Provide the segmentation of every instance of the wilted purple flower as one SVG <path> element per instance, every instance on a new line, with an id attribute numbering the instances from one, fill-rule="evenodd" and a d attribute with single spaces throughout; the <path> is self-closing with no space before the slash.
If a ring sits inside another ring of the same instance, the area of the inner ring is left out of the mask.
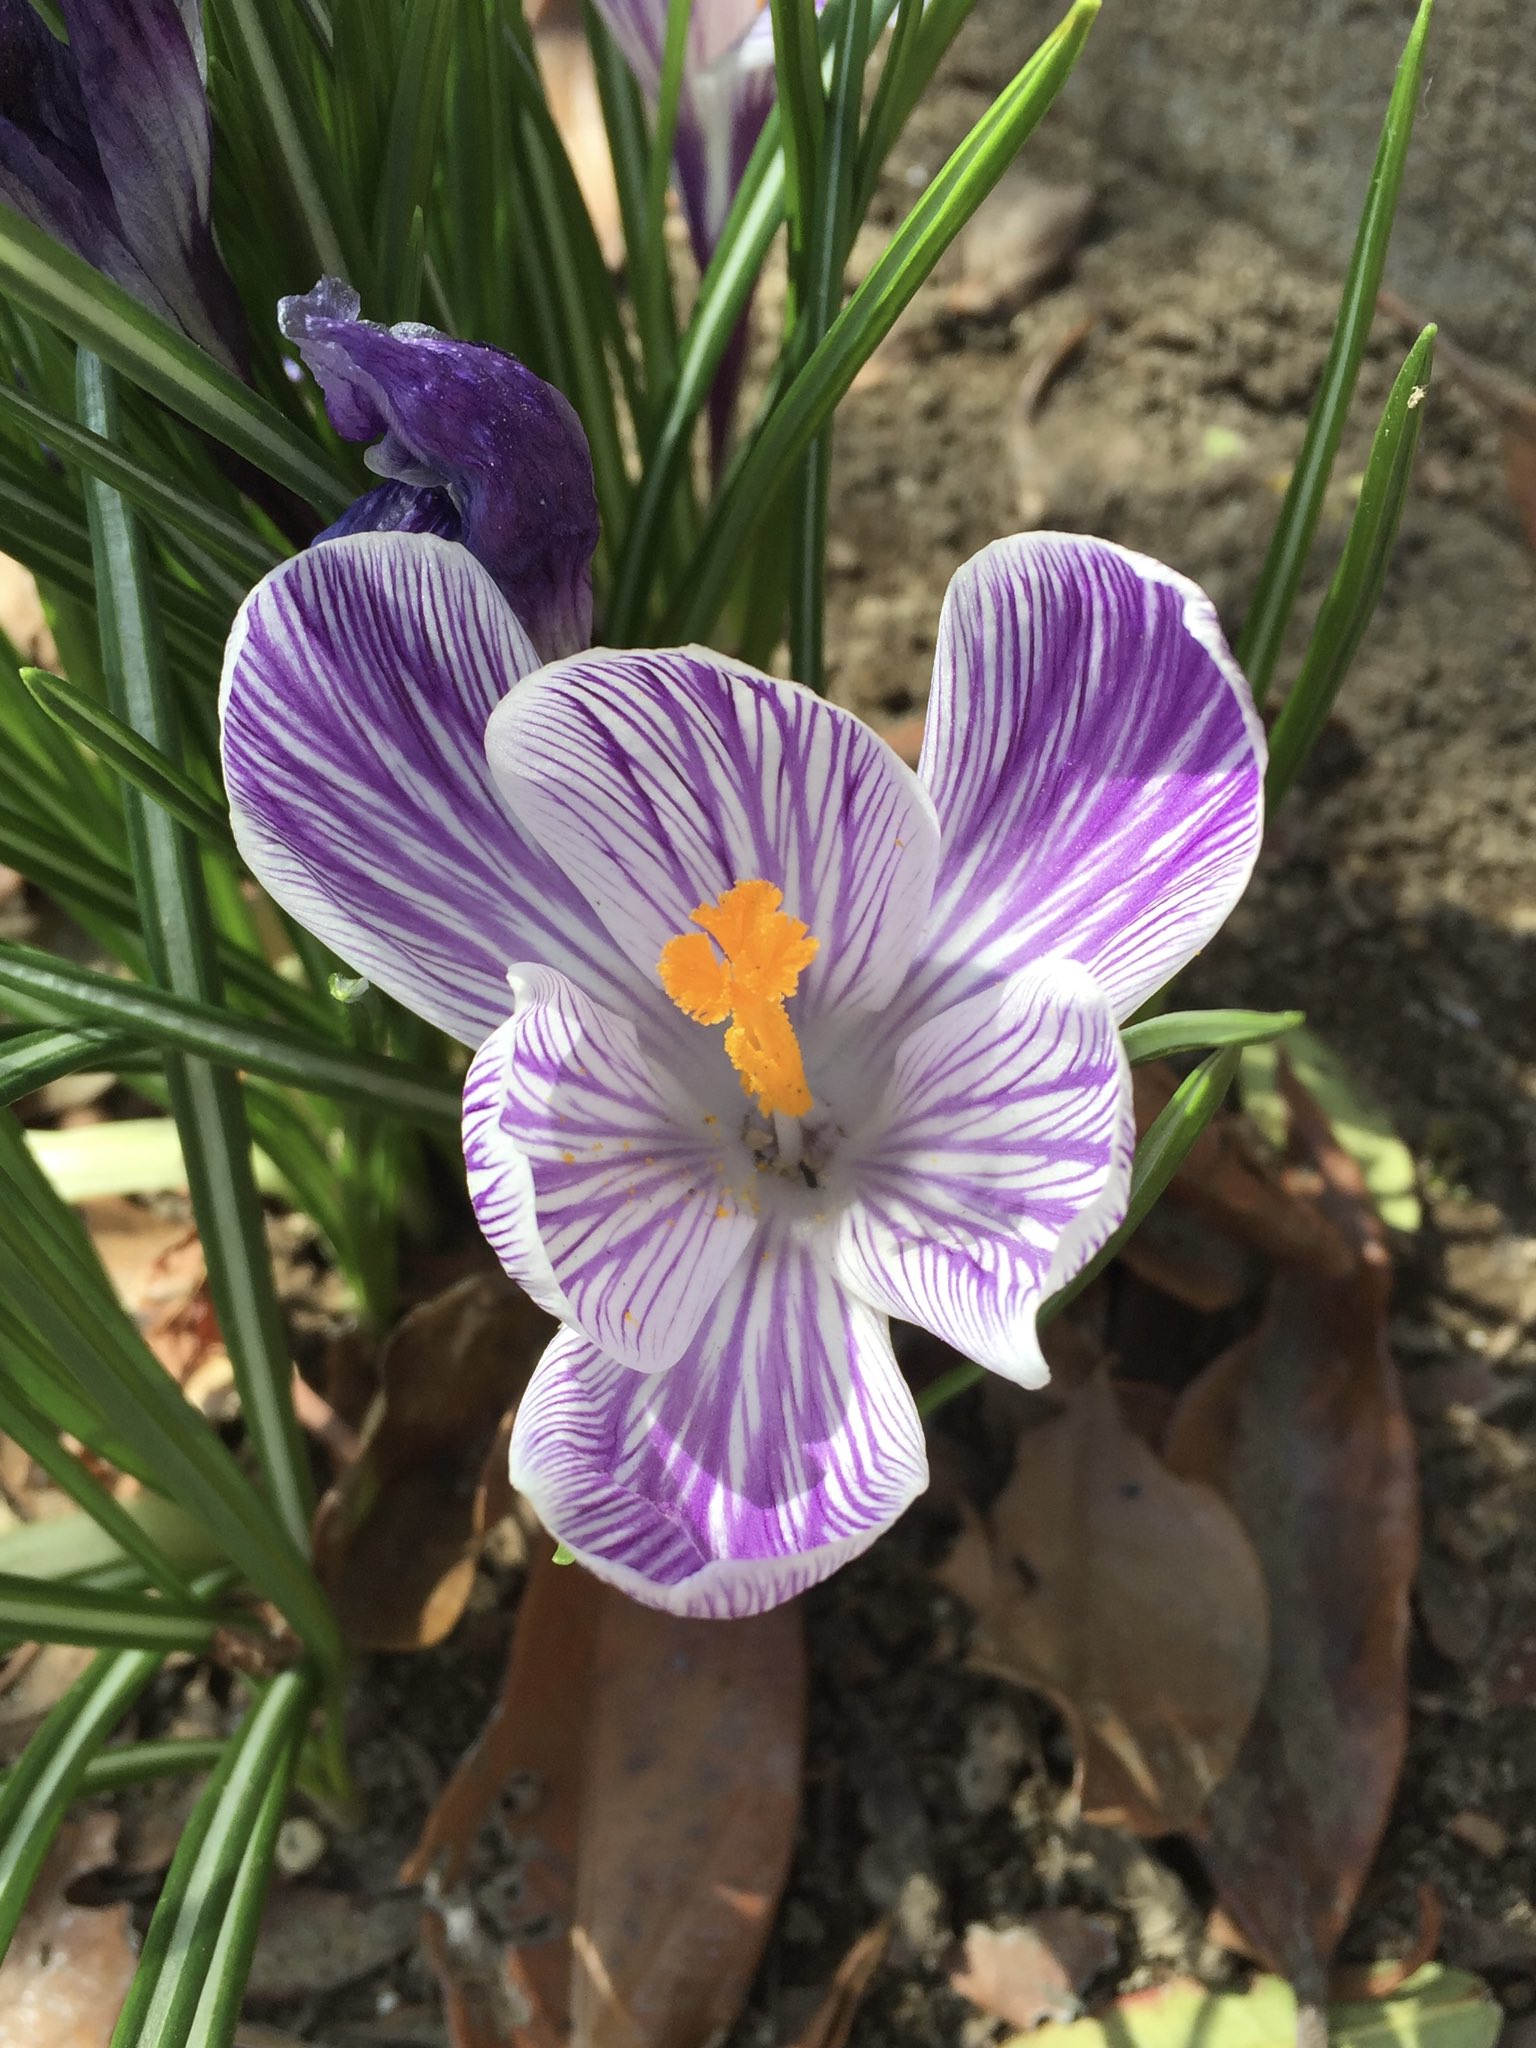
<path id="1" fill-rule="evenodd" d="M 59 0 L 69 39 L 67 45 L 53 36 L 27 0 L 0 0 L 0 199 L 64 244 L 232 367 L 241 368 L 247 355 L 244 325 L 234 290 L 214 247 L 210 224 L 211 144 L 200 0 Z"/>
<path id="2" fill-rule="evenodd" d="M 697 1615 L 747 1614 L 789 1597 L 864 1548 L 925 1484 L 923 1431 L 892 1352 L 885 1317 L 904 1316 L 1027 1386 L 1046 1378 L 1034 1322 L 1041 1301 L 1088 1260 L 1124 1213 L 1132 1140 L 1128 1079 L 1116 1026 L 1214 933 L 1244 886 L 1259 841 L 1263 742 L 1248 693 L 1201 592 L 1156 563 L 1090 539 L 1036 535 L 997 543 L 958 572 L 944 607 L 925 748 L 917 775 L 847 711 L 701 649 L 579 655 L 544 668 L 493 583 L 466 552 L 427 535 L 374 534 L 324 543 L 274 571 L 250 596 L 231 637 L 223 688 L 225 768 L 237 837 L 252 870 L 290 912 L 406 1005 L 474 1046 L 463 1124 L 470 1186 L 480 1223 L 508 1271 L 565 1324 L 537 1368 L 515 1424 L 512 1473 L 548 1525 L 592 1570 L 654 1605 Z"/>
<path id="3" fill-rule="evenodd" d="M 364 461 L 388 482 L 359 500 L 323 538 L 379 530 L 431 533 L 462 542 L 492 574 L 542 658 L 549 659 L 587 646 L 592 632 L 591 558 L 600 530 L 589 448 L 576 414 L 564 396 L 513 357 L 490 346 L 459 341 L 416 322 L 387 327 L 361 319 L 359 295 L 341 280 L 326 278 L 306 294 L 281 300 L 278 324 L 320 384 L 331 425 L 348 441 L 371 442 Z"/>
<path id="4" fill-rule="evenodd" d="M 681 197 L 696 255 L 703 268 L 713 251 L 736 190 L 773 103 L 775 88 L 774 53 L 771 19 L 766 0 L 692 0 L 680 90 L 674 155 Z M 598 9 L 653 109 L 659 97 L 669 0 L 597 0 Z"/>

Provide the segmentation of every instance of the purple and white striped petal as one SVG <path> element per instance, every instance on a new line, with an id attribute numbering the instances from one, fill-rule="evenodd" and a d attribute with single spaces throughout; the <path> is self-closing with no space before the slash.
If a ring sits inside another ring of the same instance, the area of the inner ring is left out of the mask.
<path id="1" fill-rule="evenodd" d="M 837 1268 L 845 1283 L 878 1307 L 929 1329 L 966 1355 L 1027 1386 L 1048 1378 L 1035 1327 L 1039 1304 L 1083 1266 L 1124 1217 L 1134 1140 L 1129 1073 L 1109 1002 L 1088 971 L 1069 961 L 1043 961 L 923 1024 L 901 1046 L 882 1110 L 845 1160 L 858 1193 L 838 1225 Z"/>
<path id="2" fill-rule="evenodd" d="M 280 301 L 279 324 L 321 386 L 332 425 L 347 440 L 372 442 L 365 459 L 376 473 L 439 501 L 402 516 L 399 499 L 366 498 L 343 522 L 354 531 L 365 510 L 380 510 L 380 524 L 443 531 L 441 498 L 449 500 L 458 525 L 451 531 L 490 571 L 544 660 L 588 645 L 592 614 L 590 562 L 600 531 L 590 452 L 580 422 L 565 396 L 502 350 L 456 339 L 416 322 L 387 327 L 360 318 L 359 295 L 340 279 L 324 278 L 309 293 Z"/>
<path id="3" fill-rule="evenodd" d="M 505 1233 L 507 1216 L 516 1219 L 507 1243 L 517 1261 L 529 1260 L 534 1292 L 552 1276 L 566 1321 L 610 1358 L 645 1372 L 671 1367 L 682 1354 L 758 1228 L 755 1214 L 731 1183 L 741 1148 L 726 1146 L 723 1123 L 667 1086 L 642 1053 L 633 1024 L 600 1009 L 560 974 L 534 968 L 513 972 L 514 1014 L 482 1047 L 471 1067 L 465 1094 L 472 1196 L 488 1236 Z M 531 1183 L 536 1253 L 526 1243 L 526 1186 Z M 511 1153 L 512 1186 L 504 1192 L 494 1167 Z"/>
<path id="4" fill-rule="evenodd" d="M 560 870 L 519 831 L 491 781 L 482 739 L 493 706 L 538 657 L 490 577 L 462 547 L 423 534 L 379 533 L 326 542 L 273 570 L 248 597 L 230 634 L 221 697 L 224 766 L 236 839 L 253 874 L 279 903 L 357 969 L 419 1014 L 471 1045 L 480 1043 L 510 1012 L 505 970 L 514 961 L 547 962 L 576 977 L 595 998 L 628 1014 L 651 1012 L 671 1031 L 677 1018 L 657 989 L 634 974 Z"/>
<path id="5" fill-rule="evenodd" d="M 800 688 L 696 648 L 661 652 L 596 652 L 551 665 L 510 695 L 491 718 L 486 744 L 496 781 L 517 815 L 574 882 L 641 972 L 654 977 L 662 948 L 690 928 L 690 914 L 742 880 L 765 879 L 783 890 L 785 911 L 805 922 L 820 944 L 795 997 L 795 1021 L 803 1032 L 831 1013 L 876 1009 L 888 1003 L 903 979 L 928 907 L 938 846 L 931 805 L 917 779 L 861 721 Z"/>
<path id="6" fill-rule="evenodd" d="M 1261 838 L 1264 740 L 1247 685 L 1227 650 L 1213 608 L 1198 588 L 1162 565 L 1102 541 L 1038 533 L 996 542 L 957 572 L 945 599 L 920 772 L 938 808 L 944 850 L 928 934 L 905 1012 L 927 1016 L 976 986 L 1051 953 L 1072 957 L 1092 970 L 1124 1018 L 1212 938 L 1244 890 Z"/>
<path id="7" fill-rule="evenodd" d="M 925 1446 L 913 1400 L 895 1364 L 883 1318 L 846 1294 L 810 1248 L 776 1232 L 764 1232 L 722 1289 L 687 1353 L 662 1375 L 640 1375 L 610 1361 L 569 1330 L 557 1336 L 537 1368 L 518 1411 L 511 1447 L 511 1475 L 550 1529 L 593 1572 L 650 1605 L 694 1617 L 735 1617 L 762 1611 L 818 1582 L 868 1546 L 927 1484 Z"/>

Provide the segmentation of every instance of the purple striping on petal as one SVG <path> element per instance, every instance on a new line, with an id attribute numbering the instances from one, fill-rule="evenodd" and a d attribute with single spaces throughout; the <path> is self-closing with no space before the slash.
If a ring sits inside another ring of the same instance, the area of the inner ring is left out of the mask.
<path id="1" fill-rule="evenodd" d="M 481 739 L 490 710 L 538 657 L 488 575 L 465 550 L 427 535 L 378 533 L 323 543 L 273 571 L 246 600 L 228 645 L 222 699 L 224 766 L 237 840 L 252 871 L 279 903 L 386 991 L 467 1043 L 476 1044 L 509 1014 L 506 968 L 512 960 L 547 961 L 577 976 L 592 995 L 627 1014 L 651 1015 L 669 1032 L 677 1020 L 658 988 L 636 976 L 559 870 L 518 830 L 491 782 Z"/>
<path id="2" fill-rule="evenodd" d="M 945 847 L 929 925 L 903 1015 L 930 1015 L 977 985 L 1050 953 L 1066 954 L 1090 968 L 1124 1017 L 1209 941 L 1243 891 L 1261 840 L 1264 744 L 1247 686 L 1228 653 L 1209 602 L 1197 588 L 1158 563 L 1099 541 L 1060 535 L 1033 535 L 997 542 L 958 572 L 946 597 L 920 773 L 934 796 Z"/>
<path id="3" fill-rule="evenodd" d="M 795 1023 L 803 1034 L 832 1013 L 873 1009 L 890 1000 L 904 976 L 928 903 L 938 846 L 930 805 L 918 781 L 862 722 L 800 688 L 695 649 L 630 655 L 605 652 L 548 667 L 507 699 L 492 718 L 486 740 L 493 772 L 511 807 L 571 878 L 641 972 L 653 974 L 664 944 L 689 928 L 690 913 L 741 880 L 766 879 L 782 888 L 786 911 L 806 922 L 820 945 L 794 1000 Z"/>
<path id="4" fill-rule="evenodd" d="M 1134 1136 L 1128 1069 L 1108 1002 L 1087 971 L 1065 961 L 1047 960 L 920 1026 L 900 1048 L 883 1109 L 843 1155 L 857 1192 L 839 1227 L 837 1267 L 846 1283 L 883 1310 L 916 1322 L 991 1368 L 1032 1386 L 1048 1377 L 1034 1328 L 1040 1302 L 1084 1265 L 1124 1216 Z"/>
<path id="5" fill-rule="evenodd" d="M 326 277 L 307 294 L 280 301 L 279 324 L 321 386 L 330 420 L 344 439 L 373 442 L 366 459 L 375 471 L 398 484 L 447 495 L 461 523 L 455 536 L 490 570 L 544 660 L 587 646 L 592 628 L 591 559 L 600 525 L 590 455 L 578 418 L 564 396 L 503 350 L 455 339 L 413 322 L 387 327 L 361 319 L 358 294 L 339 280 Z M 427 515 L 419 511 L 409 524 L 422 531 Z M 356 506 L 347 517 L 354 531 L 362 514 Z"/>
<path id="6" fill-rule="evenodd" d="M 478 1053 L 466 1094 L 475 1102 L 476 1206 L 488 1202 L 494 1223 L 504 1214 L 516 1217 L 530 1183 L 539 1254 L 565 1301 L 562 1317 L 611 1358 L 647 1372 L 670 1367 L 683 1352 L 758 1226 L 755 1217 L 729 1185 L 729 1169 L 740 1148 L 728 1149 L 719 1120 L 670 1095 L 641 1051 L 633 1025 L 602 1010 L 556 972 L 514 970 L 515 1013 Z M 507 1156 L 514 1187 L 504 1196 L 489 1162 Z M 499 1098 L 489 1126 L 480 1105 L 492 1093 Z M 515 1221 L 510 1240 L 516 1257 L 526 1256 Z"/>
<path id="7" fill-rule="evenodd" d="M 512 1475 L 551 1530 L 594 1572 L 650 1604 L 689 1615 L 727 1617 L 762 1611 L 817 1582 L 862 1550 L 900 1514 L 926 1483 L 926 1458 L 916 1408 L 895 1364 L 882 1318 L 846 1296 L 810 1249 L 777 1232 L 765 1232 L 737 1266 L 685 1356 L 662 1375 L 637 1375 L 605 1358 L 573 1333 L 562 1331 L 542 1360 L 520 1407 L 512 1442 Z"/>

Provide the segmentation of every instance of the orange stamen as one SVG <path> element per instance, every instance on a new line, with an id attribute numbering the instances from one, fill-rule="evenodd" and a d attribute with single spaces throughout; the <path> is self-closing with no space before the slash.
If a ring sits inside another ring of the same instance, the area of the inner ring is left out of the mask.
<path id="1" fill-rule="evenodd" d="M 794 995 L 801 973 L 816 955 L 820 945 L 805 924 L 782 910 L 782 891 L 766 879 L 739 882 L 690 914 L 702 931 L 676 936 L 663 947 L 657 970 L 666 993 L 687 1016 L 704 1025 L 728 1023 L 724 1043 L 728 1057 L 762 1113 L 802 1116 L 812 1108 L 801 1052 L 784 1004 Z"/>

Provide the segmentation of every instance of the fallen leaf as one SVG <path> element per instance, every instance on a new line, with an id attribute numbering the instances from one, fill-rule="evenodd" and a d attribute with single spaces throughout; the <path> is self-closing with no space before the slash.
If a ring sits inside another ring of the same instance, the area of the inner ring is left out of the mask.
<path id="1" fill-rule="evenodd" d="M 788 1865 L 798 1811 L 804 1734 L 804 1649 L 797 1603 L 741 1623 L 686 1622 L 639 1606 L 573 1566 L 556 1567 L 544 1547 L 521 1604 L 503 1692 L 484 1732 L 444 1791 L 402 1876 L 428 1885 L 427 1939 L 461 2048 L 701 2048 L 734 2019 L 757 1966 Z M 489 1939 L 487 1899 L 500 1869 L 518 1871 L 517 1921 L 503 1943 Z"/>
<path id="2" fill-rule="evenodd" d="M 1007 317 L 1021 309 L 1066 265 L 1082 241 L 1094 204 L 1093 188 L 1085 184 L 1049 184 L 1019 166 L 1006 173 L 958 237 L 961 277 L 946 295 L 951 313 L 985 317 Z"/>
<path id="3" fill-rule="evenodd" d="M 1354 1269 L 1353 1246 L 1315 1202 L 1301 1197 L 1263 1157 L 1242 1117 L 1229 1113 L 1217 1117 L 1199 1137 L 1169 1185 L 1165 1199 L 1271 1259 L 1342 1278 Z M 1163 1062 L 1152 1062 L 1134 1069 L 1133 1080 L 1138 1131 L 1144 1134 L 1175 1093 L 1180 1077 Z"/>
<path id="4" fill-rule="evenodd" d="M 1011 1475 L 983 1526 L 964 1537 L 947 1582 L 979 1610 L 978 1661 L 1057 1700 L 1074 1733 L 1079 1759 L 1081 1801 L 1088 1818 L 1155 1834 L 1192 1826 L 1239 1750 L 1263 1686 L 1267 1659 L 1265 1596 L 1259 1567 L 1236 1515 L 1211 1487 L 1174 1475 L 1124 1421 L 1103 1367 L 1071 1389 L 1058 1416 L 1019 1435 Z"/>
<path id="5" fill-rule="evenodd" d="M 804 1743 L 805 1669 L 801 1611 L 796 1601 L 739 1622 L 702 1621 L 669 1616 L 609 1592 L 597 1635 L 573 1934 L 572 2040 L 590 2048 L 703 2048 L 733 2022 L 755 1974 L 789 1866 L 800 1803 Z"/>
<path id="6" fill-rule="evenodd" d="M 409 1312 L 391 1335 L 380 1362 L 381 1390 L 362 1426 L 360 1455 L 323 1498 L 315 1523 L 315 1561 L 345 1637 L 360 1648 L 401 1650 L 421 1649 L 441 1641 L 457 1622 L 470 1592 L 483 1536 L 511 1504 L 502 1427 L 554 1325 L 503 1275 L 480 1274 L 464 1280 Z"/>
<path id="7" fill-rule="evenodd" d="M 111 2034 L 137 1962 L 127 1902 L 101 1907 L 72 1906 L 66 1893 L 82 1876 L 112 1864 L 118 1823 L 115 1814 L 100 1810 L 66 1818 L 38 1877 L 0 1968 L 0 2048 L 102 2048 Z"/>
<path id="8" fill-rule="evenodd" d="M 1354 1247 L 1355 1271 L 1341 1279 L 1295 1268 L 1278 1273 L 1262 1326 L 1216 1360 L 1182 1396 L 1164 1446 L 1172 1470 L 1220 1489 L 1240 1516 L 1262 1565 L 1270 1597 L 1272 1660 L 1264 1693 L 1241 1752 L 1209 1802 L 1199 1843 L 1225 1909 L 1264 1960 L 1289 1978 L 1307 2006 L 1323 2002 L 1327 1969 L 1384 1826 L 1406 1743 L 1405 1658 L 1418 1537 L 1413 1439 L 1385 1334 L 1390 1265 L 1360 1173 L 1308 1096 L 1287 1081 L 1295 1155 L 1323 1184 L 1322 1207 Z"/>
<path id="9" fill-rule="evenodd" d="M 1003 2048 L 1191 2048 L 1295 2048 L 1298 2038 L 1298 2001 L 1292 1988 L 1281 1978 L 1263 1975 L 1241 1992 L 1216 1992 L 1188 1979 L 1177 1979 L 1155 1989 L 1122 1996 L 1101 2016 L 1045 2026 L 1009 2040 Z M 1387 2000 L 1334 2005 L 1326 2013 L 1329 2048 L 1494 2048 L 1504 2017 L 1485 1984 L 1470 1973 L 1429 1965 Z"/>
<path id="10" fill-rule="evenodd" d="M 950 1975 L 951 1988 L 982 2010 L 1014 2026 L 1027 2030 L 1046 2020 L 1069 2021 L 1079 2012 L 1079 1993 L 1116 1956 L 1115 1938 L 1102 1923 L 1073 1908 L 1038 1913 L 1018 1925 L 1002 1928 L 974 1924 L 965 1932 L 963 1964 Z"/>
<path id="11" fill-rule="evenodd" d="M 228 1363 L 208 1291 L 206 1265 L 198 1235 L 184 1213 L 167 1213 L 162 1207 L 125 1197 L 105 1197 L 79 1204 L 80 1215 L 122 1303 L 167 1371 L 183 1385 L 217 1352 L 229 1377 Z"/>
<path id="12" fill-rule="evenodd" d="M 888 1951 L 892 1934 L 892 1922 L 882 1919 L 857 1939 L 839 1964 L 826 1995 L 794 2042 L 794 2048 L 845 2048 L 856 2015 Z"/>

